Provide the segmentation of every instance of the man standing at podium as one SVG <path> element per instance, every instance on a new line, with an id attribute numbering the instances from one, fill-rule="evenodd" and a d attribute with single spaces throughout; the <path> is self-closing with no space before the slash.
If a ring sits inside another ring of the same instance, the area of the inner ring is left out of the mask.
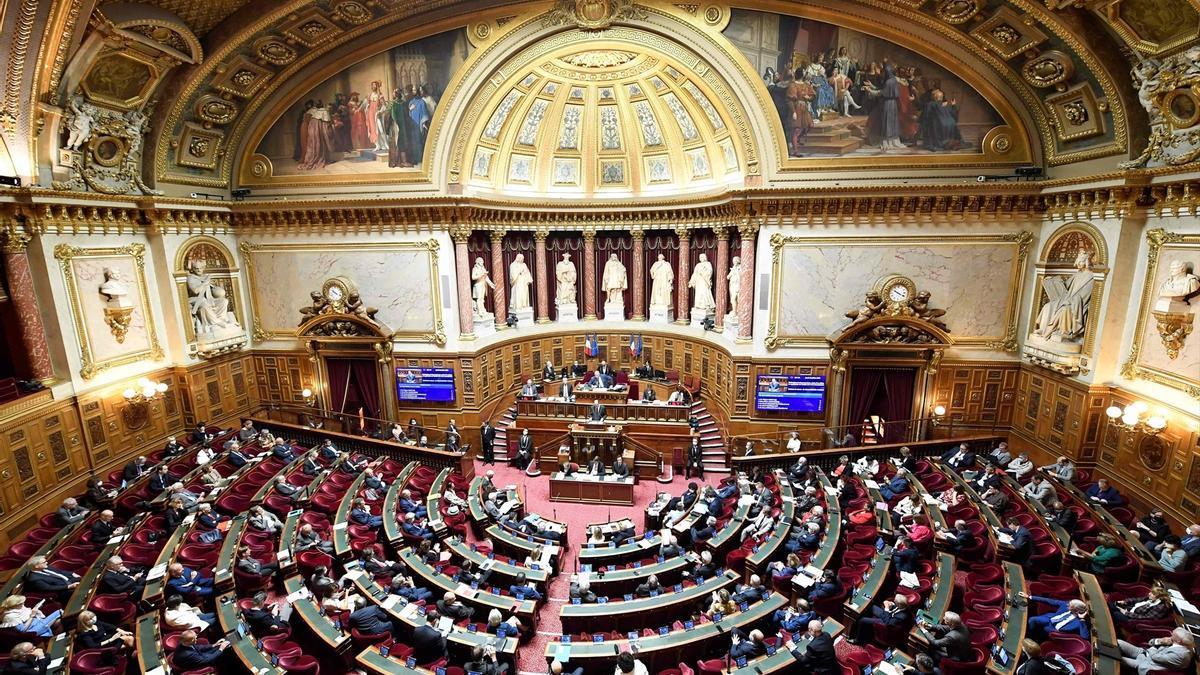
<path id="1" fill-rule="evenodd" d="M 600 403 L 599 399 L 596 399 L 589 410 L 589 419 L 593 422 L 601 422 L 605 420 L 606 416 L 606 407 Z"/>
<path id="2" fill-rule="evenodd" d="M 521 396 L 528 398 L 536 398 L 538 395 L 537 387 L 533 383 L 533 379 L 527 379 L 521 390 Z"/>
<path id="3" fill-rule="evenodd" d="M 562 378 L 559 393 L 559 397 L 566 401 L 570 401 L 574 399 L 573 387 L 565 374 Z"/>

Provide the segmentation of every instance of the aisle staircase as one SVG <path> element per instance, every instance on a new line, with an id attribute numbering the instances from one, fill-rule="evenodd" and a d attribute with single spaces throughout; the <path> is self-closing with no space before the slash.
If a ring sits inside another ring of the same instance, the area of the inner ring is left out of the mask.
<path id="1" fill-rule="evenodd" d="M 701 401 L 697 401 L 692 404 L 691 415 L 698 419 L 706 473 L 727 474 L 729 470 L 725 454 L 725 441 L 715 420 Z M 494 423 L 496 430 L 496 448 L 495 455 L 497 462 L 508 462 L 507 446 L 507 432 L 516 421 L 516 404 L 514 403 L 501 414 L 499 419 Z M 680 447 L 685 448 L 688 442 L 685 438 L 681 438 Z"/>

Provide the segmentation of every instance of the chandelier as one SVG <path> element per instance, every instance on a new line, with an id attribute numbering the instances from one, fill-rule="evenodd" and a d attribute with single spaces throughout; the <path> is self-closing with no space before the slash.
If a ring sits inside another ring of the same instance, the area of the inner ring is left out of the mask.
<path id="1" fill-rule="evenodd" d="M 168 384 L 164 382 L 154 382 L 146 378 L 142 378 L 137 381 L 137 388 L 131 387 L 124 390 L 122 395 L 125 400 L 130 403 L 143 403 L 155 400 L 161 398 L 168 388 Z"/>
<path id="2" fill-rule="evenodd" d="M 1129 404 L 1123 409 L 1116 405 L 1110 406 L 1105 410 L 1110 423 L 1125 431 L 1150 435 L 1156 435 L 1165 429 L 1167 425 L 1167 419 L 1161 415 L 1146 416 L 1150 406 L 1141 400 Z"/>

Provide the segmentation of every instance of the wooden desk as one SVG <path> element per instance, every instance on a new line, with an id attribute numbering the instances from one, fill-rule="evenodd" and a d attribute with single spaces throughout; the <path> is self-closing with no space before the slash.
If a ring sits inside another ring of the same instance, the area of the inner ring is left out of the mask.
<path id="1" fill-rule="evenodd" d="M 1097 505 L 1091 502 L 1083 491 L 1073 484 L 1046 473 L 1042 472 L 1052 484 L 1070 494 L 1074 501 L 1096 515 L 1098 520 L 1103 522 L 1117 539 L 1124 544 L 1127 550 L 1139 563 L 1144 573 L 1160 575 L 1162 571 L 1157 558 L 1145 546 L 1140 539 L 1136 537 L 1102 505 Z"/>
<path id="2" fill-rule="evenodd" d="M 352 557 L 353 552 L 350 546 L 350 540 L 348 532 L 348 527 L 350 523 L 349 516 L 354 501 L 357 497 L 365 477 L 365 473 L 360 473 L 346 489 L 333 519 L 332 542 L 334 546 L 334 559 L 344 561 Z M 382 514 L 384 522 L 389 521 L 389 516 L 386 514 Z M 396 517 L 394 511 L 390 517 L 394 521 Z"/>
<path id="3" fill-rule="evenodd" d="M 882 550 L 877 552 L 874 556 L 871 569 L 867 572 L 867 576 L 863 583 L 852 592 L 844 605 L 847 616 L 857 619 L 873 604 L 890 576 L 890 569 L 892 546 L 885 546 Z"/>
<path id="4" fill-rule="evenodd" d="M 352 646 L 350 632 L 343 632 L 336 627 L 327 616 L 322 614 L 314 597 L 297 600 L 293 605 L 293 617 L 297 617 L 314 637 L 330 651 L 343 656 L 349 651 Z M 293 575 L 284 580 L 284 592 L 289 595 L 305 588 L 304 584 L 299 576 Z"/>
<path id="5" fill-rule="evenodd" d="M 619 597 L 634 592 L 637 586 L 646 582 L 651 575 L 656 576 L 663 586 L 671 586 L 682 581 L 682 574 L 692 563 L 686 556 L 676 556 L 669 559 L 661 559 L 655 555 L 657 562 L 647 565 L 633 564 L 638 566 L 610 570 L 606 566 L 592 570 L 590 566 L 582 566 L 580 571 L 590 571 L 590 589 L 599 596 Z M 648 553 L 656 549 L 646 549 Z"/>
<path id="6" fill-rule="evenodd" d="M 398 500 L 405 485 L 420 464 L 412 460 L 403 468 L 389 486 L 385 494 L 381 508 L 381 514 L 383 514 L 383 533 L 386 540 L 395 546 L 402 545 L 403 536 L 399 517 L 396 515 Z M 393 514 L 391 518 L 385 514 Z M 482 481 L 482 476 L 476 479 Z"/>
<path id="7" fill-rule="evenodd" d="M 571 423 L 568 427 L 571 449 L 570 460 L 586 469 L 586 463 L 590 461 L 592 453 L 597 453 L 607 467 L 611 467 L 616 457 L 624 454 L 622 443 L 622 424 Z M 561 466 L 562 459 L 560 450 L 559 462 Z"/>
<path id="8" fill-rule="evenodd" d="M 400 553 L 400 560 L 408 566 L 417 585 L 429 588 L 436 597 L 446 592 L 455 592 L 463 604 L 476 609 L 475 622 L 486 623 L 487 614 L 492 609 L 498 609 L 505 614 L 515 614 L 521 621 L 522 625 L 527 627 L 536 625 L 534 616 L 537 608 L 537 602 L 532 600 L 518 600 L 514 597 L 494 594 L 481 587 L 470 598 L 459 591 L 461 584 L 434 569 L 419 558 L 412 549 L 407 549 Z"/>
<path id="9" fill-rule="evenodd" d="M 1020 593 L 1027 591 L 1023 569 L 1020 565 L 1010 562 L 1004 562 L 1006 590 L 1007 597 L 1005 618 L 1000 627 L 1002 638 L 997 651 L 993 651 L 987 664 L 987 671 L 993 675 L 1010 675 L 1016 671 L 1023 652 L 1022 645 L 1025 635 L 1029 610 L 1025 602 L 1015 603 L 1010 601 Z M 996 655 L 1001 650 L 1007 654 L 1007 664 L 1001 664 Z M 923 631 L 918 626 L 913 632 Z M 928 643 L 928 634 L 923 637 Z"/>
<path id="10" fill-rule="evenodd" d="M 260 651 L 248 629 L 243 636 L 236 630 L 240 622 L 239 611 L 236 604 L 236 596 L 232 593 L 226 593 L 214 598 L 218 623 L 221 631 L 230 635 L 230 650 L 236 657 L 244 671 L 266 675 L 273 673 L 279 674 L 283 672 L 273 665 L 271 659 Z"/>
<path id="11" fill-rule="evenodd" d="M 954 577 L 956 566 L 955 556 L 945 552 L 939 552 L 937 558 L 936 575 L 933 582 L 932 594 L 923 607 L 932 617 L 941 617 L 949 609 L 951 600 L 955 590 Z M 918 625 L 914 625 L 909 634 L 909 644 L 915 652 L 925 652 L 929 645 L 929 634 Z"/>
<path id="12" fill-rule="evenodd" d="M 134 630 L 135 638 L 135 652 L 139 668 L 137 672 L 148 673 L 160 667 L 165 669 L 167 661 L 166 655 L 162 650 L 162 643 L 159 631 L 159 612 L 151 612 L 141 615 L 138 619 Z"/>
<path id="13" fill-rule="evenodd" d="M 790 483 L 786 479 L 779 482 L 780 494 L 782 500 L 781 517 L 771 534 L 746 558 L 745 578 L 748 580 L 751 575 L 757 574 L 765 578 L 767 574 L 767 566 L 770 562 L 782 558 L 782 546 L 789 537 L 795 516 L 795 505 Z M 826 511 L 827 517 L 830 512 Z"/>
<path id="14" fill-rule="evenodd" d="M 780 593 L 772 593 L 769 597 L 748 607 L 746 611 L 723 616 L 721 621 L 696 625 L 689 629 L 676 630 L 652 636 L 639 636 L 636 641 L 639 648 L 638 658 L 652 673 L 674 667 L 679 663 L 694 661 L 698 655 L 708 653 L 717 645 L 726 646 L 729 634 L 735 627 L 747 631 L 754 627 L 764 626 L 773 613 L 787 604 L 787 597 Z M 581 665 L 587 673 L 613 672 L 618 652 L 628 651 L 633 640 L 623 639 L 595 643 L 573 642 L 568 647 L 570 669 Z M 546 645 L 545 658 L 549 661 L 557 658 L 562 642 L 552 641 Z"/>
<path id="15" fill-rule="evenodd" d="M 727 570 L 723 575 L 706 579 L 700 584 L 675 592 L 664 593 L 656 597 L 636 599 L 631 601 L 610 601 L 606 603 L 568 604 L 562 607 L 560 616 L 564 633 L 574 634 L 585 631 L 602 630 L 616 630 L 620 631 L 639 630 L 649 625 L 660 625 L 685 615 L 698 601 L 723 588 L 732 588 L 739 577 L 734 572 Z"/>
<path id="16" fill-rule="evenodd" d="M 631 475 L 619 480 L 607 476 L 602 480 L 591 480 L 587 475 L 578 474 L 564 478 L 560 473 L 549 477 L 549 493 L 551 501 L 575 502 L 592 504 L 633 505 L 634 480 Z"/>
<path id="17" fill-rule="evenodd" d="M 644 404 L 639 402 L 606 404 L 606 420 L 644 421 L 686 423 L 690 414 L 690 406 L 670 405 L 660 403 Z M 578 402 L 578 397 L 576 402 L 522 399 L 517 401 L 518 417 L 565 418 L 582 421 L 587 419 L 591 403 Z"/>
<path id="18" fill-rule="evenodd" d="M 544 592 L 546 583 L 550 575 L 549 571 L 545 569 L 534 569 L 518 564 L 511 564 L 491 558 L 492 564 L 490 578 L 494 580 L 499 578 L 500 582 L 492 581 L 495 585 L 506 588 L 516 582 L 518 575 L 524 574 L 526 581 L 532 583 Z M 487 564 L 489 557 L 479 552 L 474 545 L 468 545 L 456 536 L 452 536 L 442 542 L 459 558 L 472 561 L 478 566 Z"/>
<path id="19" fill-rule="evenodd" d="M 748 662 L 746 666 L 732 670 L 726 671 L 731 675 L 758 675 L 766 673 L 781 672 L 791 673 L 797 671 L 795 656 L 782 644 L 773 656 L 762 656 Z M 844 631 L 844 625 L 831 618 L 826 618 L 822 629 L 836 639 Z M 796 642 L 796 652 L 803 654 L 807 649 L 807 641 Z"/>
<path id="20" fill-rule="evenodd" d="M 243 514 L 232 519 L 230 528 L 226 532 L 218 556 L 214 574 L 214 588 L 219 592 L 233 591 L 234 585 L 233 571 L 236 560 L 236 553 L 242 533 L 246 526 L 247 515 Z"/>

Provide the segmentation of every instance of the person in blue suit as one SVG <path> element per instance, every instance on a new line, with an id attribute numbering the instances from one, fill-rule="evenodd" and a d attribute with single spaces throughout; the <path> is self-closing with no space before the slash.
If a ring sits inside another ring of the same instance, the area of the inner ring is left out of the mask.
<path id="1" fill-rule="evenodd" d="M 1106 479 L 1101 478 L 1093 485 L 1087 488 L 1085 492 L 1086 496 L 1093 502 L 1108 507 L 1124 505 L 1125 499 L 1116 488 L 1109 485 Z"/>
<path id="2" fill-rule="evenodd" d="M 417 523 L 415 515 L 412 512 L 405 515 L 402 527 L 403 532 L 410 536 L 427 540 L 431 540 L 434 536 L 432 532 L 426 527 Z"/>
<path id="3" fill-rule="evenodd" d="M 1090 638 L 1090 617 L 1087 604 L 1078 598 L 1067 601 L 1041 596 L 1030 596 L 1021 592 L 1021 597 L 1027 601 L 1044 603 L 1054 608 L 1051 612 L 1032 616 L 1027 620 L 1028 637 L 1040 642 L 1046 639 L 1051 631 L 1078 635 L 1086 640 Z"/>
<path id="4" fill-rule="evenodd" d="M 509 592 L 514 596 L 522 596 L 527 599 L 538 601 L 542 600 L 543 596 L 533 584 L 527 582 L 525 573 L 521 572 L 517 576 L 514 584 L 509 587 Z"/>
<path id="5" fill-rule="evenodd" d="M 895 497 L 908 492 L 909 488 L 909 483 L 902 472 L 897 472 L 889 482 L 885 485 L 880 487 L 880 491 L 881 495 L 885 501 L 889 501 Z"/>
<path id="6" fill-rule="evenodd" d="M 812 611 L 806 599 L 798 597 L 793 604 L 783 609 L 776 610 L 772 616 L 772 622 L 777 630 L 785 630 L 791 633 L 798 633 L 805 630 L 809 621 L 819 618 L 816 612 Z"/>
<path id="7" fill-rule="evenodd" d="M 180 595 L 196 594 L 202 597 L 210 597 L 214 592 L 213 584 L 214 580 L 209 577 L 204 577 L 198 572 L 186 567 L 179 563 L 173 563 L 168 570 L 169 578 L 167 584 L 168 590 L 172 593 Z"/>
<path id="8" fill-rule="evenodd" d="M 412 514 L 419 518 L 425 518 L 427 514 L 427 508 L 420 501 L 414 500 L 410 490 L 406 489 L 402 491 L 400 499 L 398 501 L 398 508 L 406 514 Z"/>
<path id="9" fill-rule="evenodd" d="M 363 498 L 356 498 L 353 503 L 349 516 L 350 520 L 357 524 L 369 526 L 373 528 L 378 528 L 382 526 L 383 522 L 383 518 L 377 515 L 373 515 L 367 507 Z"/>
<path id="10" fill-rule="evenodd" d="M 219 640 L 215 643 L 208 645 L 201 645 L 197 643 L 198 637 L 194 630 L 186 630 L 180 636 L 179 646 L 172 656 L 172 661 L 180 668 L 186 670 L 196 670 L 211 666 L 221 660 L 230 643 L 224 639 Z"/>

